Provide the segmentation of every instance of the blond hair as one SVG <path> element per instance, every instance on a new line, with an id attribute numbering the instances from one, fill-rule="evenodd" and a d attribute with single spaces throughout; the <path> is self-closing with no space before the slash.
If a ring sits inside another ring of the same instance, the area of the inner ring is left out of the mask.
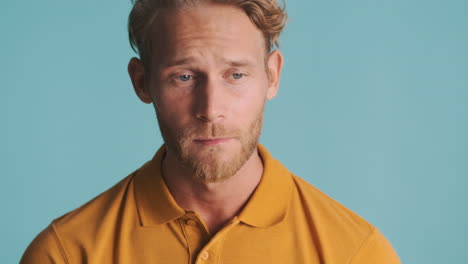
<path id="1" fill-rule="evenodd" d="M 281 7 L 276 0 L 132 0 L 133 7 L 130 13 L 128 21 L 128 28 L 130 44 L 133 50 L 140 55 L 143 64 L 150 59 L 154 37 L 152 33 L 154 30 L 154 25 L 158 23 L 158 15 L 162 10 L 183 8 L 191 5 L 195 5 L 200 2 L 209 2 L 218 3 L 235 6 L 241 8 L 247 15 L 250 19 L 263 34 L 266 42 L 266 49 L 269 53 L 275 46 L 279 47 L 278 38 L 286 23 L 287 15 L 284 8 L 284 2 Z"/>

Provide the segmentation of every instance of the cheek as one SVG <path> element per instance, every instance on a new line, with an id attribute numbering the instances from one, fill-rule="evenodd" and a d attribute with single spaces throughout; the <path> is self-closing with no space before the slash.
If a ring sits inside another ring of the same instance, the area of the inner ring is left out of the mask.
<path id="1" fill-rule="evenodd" d="M 242 123 L 242 127 L 248 127 L 253 121 L 257 119 L 259 115 L 263 112 L 263 108 L 265 103 L 265 92 L 251 94 L 250 95 L 242 99 L 237 107 L 235 117 L 237 119 Z"/>
<path id="2" fill-rule="evenodd" d="M 188 97 L 176 97 L 172 95 L 168 94 L 161 93 L 158 97 L 154 99 L 156 111 L 157 111 L 160 117 L 164 118 L 168 124 L 178 126 L 178 124 L 182 124 L 187 123 L 190 118 L 191 114 L 191 103 Z"/>
<path id="3" fill-rule="evenodd" d="M 240 108 L 248 112 L 258 109 L 263 105 L 266 99 L 267 86 L 267 82 L 260 81 L 255 83 L 254 83 L 248 87 L 245 87 L 244 93 L 239 97 L 241 97 L 239 101 L 239 102 L 241 106 Z M 253 112 L 257 112 L 259 111 L 255 111 Z"/>

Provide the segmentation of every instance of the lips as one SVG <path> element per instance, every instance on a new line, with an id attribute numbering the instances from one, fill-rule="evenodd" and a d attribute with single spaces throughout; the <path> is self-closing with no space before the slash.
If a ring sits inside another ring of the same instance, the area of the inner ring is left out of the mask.
<path id="1" fill-rule="evenodd" d="M 227 142 L 231 140 L 231 138 L 201 138 L 199 139 L 195 139 L 194 142 L 198 144 L 207 145 L 205 146 L 219 145 Z"/>

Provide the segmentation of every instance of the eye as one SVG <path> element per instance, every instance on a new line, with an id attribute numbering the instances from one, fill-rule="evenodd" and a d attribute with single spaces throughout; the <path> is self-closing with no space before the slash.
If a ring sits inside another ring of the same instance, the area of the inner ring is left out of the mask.
<path id="1" fill-rule="evenodd" d="M 240 79 L 246 75 L 242 73 L 234 73 L 233 72 L 232 77 L 237 80 Z"/>
<path id="2" fill-rule="evenodd" d="M 193 79 L 193 76 L 189 75 L 179 75 L 181 76 L 177 76 L 177 80 L 184 82 L 185 82 L 189 81 Z"/>

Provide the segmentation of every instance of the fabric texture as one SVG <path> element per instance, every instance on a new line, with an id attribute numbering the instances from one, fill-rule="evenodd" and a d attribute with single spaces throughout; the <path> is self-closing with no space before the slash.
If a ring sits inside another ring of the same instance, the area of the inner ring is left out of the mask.
<path id="1" fill-rule="evenodd" d="M 241 212 L 212 237 L 199 215 L 192 211 L 186 211 L 177 205 L 161 175 L 161 163 L 166 147 L 161 147 L 152 160 L 108 190 L 81 207 L 55 220 L 35 238 L 25 252 L 20 264 L 39 263 L 140 263 L 220 263 L 225 264 L 248 263 L 373 264 L 396 264 L 401 262 L 391 245 L 379 231 L 365 220 L 302 179 L 288 171 L 279 161 L 275 160 L 263 146 L 259 144 L 258 151 L 264 163 L 264 170 L 261 181 L 248 202 Z"/>

